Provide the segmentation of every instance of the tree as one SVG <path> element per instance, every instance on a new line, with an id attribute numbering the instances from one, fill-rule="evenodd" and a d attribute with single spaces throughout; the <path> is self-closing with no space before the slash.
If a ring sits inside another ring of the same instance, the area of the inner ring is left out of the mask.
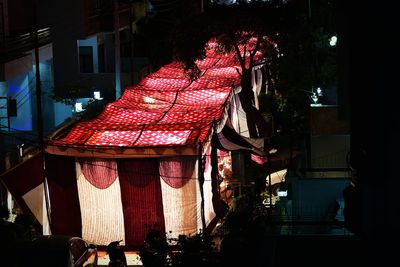
<path id="1" fill-rule="evenodd" d="M 175 39 L 174 37 L 175 59 L 184 63 L 189 76 L 192 80 L 200 75 L 200 71 L 196 64 L 196 60 L 204 58 L 209 47 L 206 44 L 210 39 L 215 38 L 217 45 L 214 49 L 221 53 L 234 53 L 241 68 L 237 70 L 241 78 L 241 91 L 239 94 L 243 108 L 246 113 L 250 137 L 258 137 L 256 128 L 254 112 L 255 107 L 254 102 L 254 96 L 251 84 L 251 75 L 253 68 L 259 64 L 265 64 L 269 78 L 269 88 L 273 88 L 276 74 L 274 66 L 276 60 L 279 52 L 276 45 L 275 39 L 278 33 L 278 26 L 281 22 L 282 10 L 282 6 L 273 1 L 264 3 L 256 3 L 251 5 L 245 4 L 240 4 L 232 6 L 217 6 L 210 8 L 205 12 L 194 18 L 189 21 L 183 21 L 177 29 Z"/>
<path id="2" fill-rule="evenodd" d="M 184 63 L 189 77 L 193 79 L 198 77 L 200 73 L 195 60 L 204 59 L 208 48 L 206 44 L 211 38 L 215 38 L 217 45 L 216 50 L 221 53 L 234 53 L 240 66 L 238 72 L 241 78 L 241 91 L 239 95 L 243 108 L 246 113 L 251 138 L 257 136 L 254 113 L 254 96 L 251 84 L 251 74 L 254 67 L 260 64 L 264 64 L 268 90 L 276 93 L 279 73 L 281 50 L 279 43 L 290 29 L 297 23 L 298 16 L 294 13 L 291 7 L 278 1 L 270 1 L 265 3 L 241 4 L 229 6 L 215 6 L 189 21 L 185 21 L 178 27 L 174 41 L 175 53 L 175 59 Z"/>
<path id="3" fill-rule="evenodd" d="M 250 4 L 238 4 L 227 6 L 211 6 L 205 12 L 182 21 L 176 29 L 174 39 L 174 53 L 175 59 L 183 63 L 187 71 L 188 77 L 192 79 L 197 78 L 200 73 L 195 60 L 204 59 L 207 51 L 207 42 L 214 37 L 218 44 L 217 49 L 220 53 L 234 52 L 238 63 L 241 67 L 238 71 L 240 75 L 242 89 L 239 96 L 247 116 L 247 121 L 251 137 L 256 136 L 254 116 L 251 116 L 255 108 L 253 94 L 250 81 L 252 68 L 258 64 L 263 63 L 263 67 L 266 85 L 260 96 L 260 111 L 272 114 L 274 119 L 274 127 L 276 136 L 275 140 L 283 140 L 286 145 L 295 146 L 297 140 L 309 132 L 309 126 L 310 90 L 319 86 L 327 88 L 336 87 L 336 52 L 335 47 L 329 46 L 329 39 L 336 31 L 336 13 L 335 0 L 327 1 L 318 0 L 306 2 L 300 1 L 276 1 L 263 2 L 254 1 Z M 312 4 L 309 9 L 307 3 Z M 264 94 L 268 88 L 268 95 Z"/>

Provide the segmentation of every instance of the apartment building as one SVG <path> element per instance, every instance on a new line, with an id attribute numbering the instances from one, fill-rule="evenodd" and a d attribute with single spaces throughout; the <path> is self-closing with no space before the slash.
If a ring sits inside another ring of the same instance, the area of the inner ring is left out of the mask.
<path id="1" fill-rule="evenodd" d="M 70 1 L 0 0 L 0 153 L 0 173 L 17 163 L 24 154 L 26 148 L 38 142 L 37 80 L 40 75 L 41 105 L 44 137 L 63 123 L 67 121 L 95 98 L 102 98 L 106 101 L 112 101 L 120 95 L 125 87 L 136 83 L 150 72 L 149 61 L 144 57 L 140 58 L 134 57 L 132 33 L 135 29 L 135 24 L 148 13 L 148 1 L 144 0 L 129 1 L 97 0 L 74 0 Z M 3 189 L 0 199 L 5 200 L 5 193 Z M 116 38 L 115 31 L 119 33 Z M 39 67 L 35 68 L 38 61 Z"/>

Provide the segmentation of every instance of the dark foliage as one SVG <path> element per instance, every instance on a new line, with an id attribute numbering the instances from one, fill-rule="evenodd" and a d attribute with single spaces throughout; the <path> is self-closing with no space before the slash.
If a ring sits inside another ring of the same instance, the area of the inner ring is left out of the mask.
<path id="1" fill-rule="evenodd" d="M 199 267 L 208 267 L 219 266 L 219 254 L 215 249 L 211 236 L 208 235 L 201 232 L 192 236 L 180 235 L 176 238 L 167 238 L 167 235 L 155 229 L 149 230 L 149 232 L 145 240 L 145 246 L 139 253 L 140 259 L 145 267 L 158 267 L 165 266 L 184 267 L 188 266 Z"/>
<path id="2" fill-rule="evenodd" d="M 241 66 L 242 90 L 241 97 L 245 111 L 250 110 L 253 105 L 250 83 L 250 71 L 252 67 L 258 64 L 251 55 L 247 62 L 238 51 L 238 46 L 246 46 L 247 52 L 251 52 L 257 50 L 262 52 L 265 65 L 269 95 L 262 98 L 264 112 L 273 114 L 275 120 L 276 128 L 282 133 L 287 134 L 307 132 L 308 126 L 309 102 L 310 104 L 309 92 L 315 87 L 331 88 L 336 86 L 336 48 L 329 46 L 329 39 L 335 32 L 335 1 L 314 1 L 308 6 L 298 1 L 274 1 L 262 2 L 254 1 L 250 4 L 242 4 L 227 6 L 215 6 L 198 15 L 182 21 L 178 26 L 173 39 L 174 43 L 174 57 L 185 65 L 189 78 L 196 78 L 200 73 L 195 63 L 197 59 L 203 59 L 208 48 L 205 44 L 213 37 L 218 43 L 217 51 L 222 53 L 234 51 Z M 248 45 L 250 37 L 255 37 L 258 41 L 252 47 Z"/>

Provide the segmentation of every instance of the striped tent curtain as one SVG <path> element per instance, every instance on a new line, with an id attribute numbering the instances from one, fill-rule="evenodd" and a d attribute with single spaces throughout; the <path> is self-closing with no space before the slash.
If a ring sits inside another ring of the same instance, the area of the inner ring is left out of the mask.
<path id="1" fill-rule="evenodd" d="M 160 160 L 160 168 L 162 196 L 162 202 L 164 209 L 165 225 L 165 229 L 169 232 L 171 237 L 176 237 L 180 234 L 192 235 L 196 233 L 201 225 L 201 214 L 200 203 L 201 199 L 197 174 L 197 166 L 198 162 L 196 157 L 180 157 L 178 158 L 169 158 Z"/>
<path id="2" fill-rule="evenodd" d="M 163 232 L 165 232 L 161 190 L 160 181 L 160 176 L 158 168 L 158 159 L 118 159 L 118 173 L 120 178 L 121 188 L 122 204 L 124 216 L 126 243 L 132 246 L 139 246 L 143 245 L 144 240 L 149 230 L 155 228 Z"/>
<path id="3" fill-rule="evenodd" d="M 78 195 L 78 190 L 76 181 L 75 160 L 73 157 L 61 156 L 56 156 L 49 154 L 45 154 L 45 168 L 48 186 L 50 205 L 51 230 L 52 234 L 61 234 L 75 236 L 82 236 L 82 230 L 80 202 Z"/>
<path id="4" fill-rule="evenodd" d="M 55 156 L 47 154 L 46 159 L 46 175 L 48 180 L 51 209 L 52 229 L 53 234 L 63 234 L 79 236 L 90 242 L 100 245 L 108 245 L 111 241 L 122 240 L 121 244 L 134 248 L 143 247 L 145 238 L 150 229 L 156 228 L 162 232 L 170 232 L 171 237 L 176 237 L 180 234 L 192 235 L 198 232 L 202 226 L 201 219 L 201 197 L 198 176 L 198 157 L 189 156 L 172 158 L 152 159 L 96 159 Z M 203 187 L 205 198 L 205 213 L 207 224 L 215 217 L 212 201 L 211 165 L 209 158 L 205 163 L 205 181 Z"/>
<path id="5" fill-rule="evenodd" d="M 76 163 L 77 183 L 81 213 L 82 227 L 82 238 L 98 245 L 108 245 L 111 241 L 122 240 L 121 244 L 125 244 L 124 221 L 124 217 L 122 208 L 120 184 L 117 174 L 116 163 L 112 161 L 100 159 L 87 159 Z M 107 174 L 111 175 L 104 181 L 101 179 Z M 110 177 L 115 177 L 115 179 L 110 179 Z M 105 187 L 106 184 L 110 186 Z"/>

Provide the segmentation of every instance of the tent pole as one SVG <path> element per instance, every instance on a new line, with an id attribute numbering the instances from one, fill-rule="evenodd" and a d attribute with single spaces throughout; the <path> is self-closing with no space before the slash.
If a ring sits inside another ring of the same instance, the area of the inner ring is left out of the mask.
<path id="1" fill-rule="evenodd" d="M 203 147 L 201 143 L 202 142 L 199 142 L 198 149 L 198 178 L 200 190 L 201 198 L 201 216 L 202 228 L 202 232 L 204 235 L 206 228 L 205 218 L 204 201 L 204 192 L 203 188 L 204 182 L 204 174 L 202 166 L 202 155 Z"/>
<path id="2" fill-rule="evenodd" d="M 121 69 L 120 46 L 119 25 L 119 5 L 118 0 L 114 0 L 113 6 L 114 10 L 114 30 L 115 40 L 114 44 L 115 48 L 115 97 L 117 101 L 121 96 L 122 92 L 121 91 Z"/>
<path id="3" fill-rule="evenodd" d="M 34 0 L 33 3 L 33 26 L 34 48 L 35 70 L 35 75 L 36 81 L 35 85 L 36 93 L 36 101 L 37 121 L 37 125 L 38 141 L 39 149 L 42 154 L 41 168 L 43 175 L 44 194 L 46 214 L 50 229 L 51 232 L 51 220 L 47 188 L 47 181 L 45 175 L 45 162 L 44 139 L 43 114 L 42 101 L 42 92 L 40 70 L 39 45 L 39 38 L 38 34 L 39 27 L 37 19 L 38 0 Z M 49 234 L 44 232 L 45 225 L 42 225 L 42 234 Z"/>

